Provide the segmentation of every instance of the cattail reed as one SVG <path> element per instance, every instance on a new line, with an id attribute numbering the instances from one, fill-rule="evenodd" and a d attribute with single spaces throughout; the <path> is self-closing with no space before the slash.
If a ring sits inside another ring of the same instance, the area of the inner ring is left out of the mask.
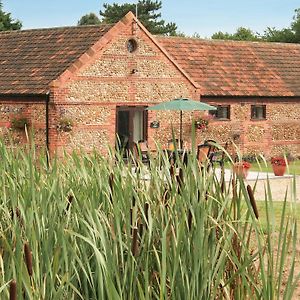
<path id="1" fill-rule="evenodd" d="M 133 210 L 134 209 L 130 208 L 130 226 L 132 229 L 133 221 Z"/>
<path id="2" fill-rule="evenodd" d="M 132 246 L 131 248 L 133 256 L 136 256 L 138 252 L 138 228 L 136 227 L 133 228 L 132 241 Z"/>
<path id="3" fill-rule="evenodd" d="M 183 185 L 184 173 L 182 168 L 180 168 L 179 171 L 179 175 L 176 177 L 178 186 L 178 191 L 181 191 L 181 189 Z"/>
<path id="4" fill-rule="evenodd" d="M 174 165 L 171 165 L 170 168 L 170 174 L 172 178 L 175 174 L 175 170 Z"/>
<path id="5" fill-rule="evenodd" d="M 132 206 L 134 207 L 136 204 L 136 198 L 134 194 L 132 197 Z"/>
<path id="6" fill-rule="evenodd" d="M 139 233 L 140 239 L 142 237 L 143 233 L 143 223 L 140 222 L 138 227 L 139 229 Z"/>
<path id="7" fill-rule="evenodd" d="M 74 199 L 75 198 L 71 195 L 68 195 L 67 200 L 66 214 L 68 212 L 72 203 Z"/>
<path id="8" fill-rule="evenodd" d="M 225 176 L 224 163 L 222 163 L 221 168 L 221 192 L 224 193 L 225 189 Z"/>
<path id="9" fill-rule="evenodd" d="M 11 217 L 13 220 L 16 215 L 17 221 L 18 219 L 20 225 L 23 226 L 24 224 L 23 219 L 21 215 L 21 213 L 18 207 L 16 207 L 15 212 L 12 208 L 11 213 Z"/>
<path id="10" fill-rule="evenodd" d="M 14 281 L 13 279 L 10 283 L 9 295 L 10 295 L 9 299 L 12 300 L 17 300 L 17 287 L 15 279 Z"/>
<path id="11" fill-rule="evenodd" d="M 30 250 L 30 247 L 27 241 L 26 243 L 25 241 L 24 246 L 25 262 L 26 264 L 29 276 L 31 277 L 33 273 L 32 266 L 32 254 Z"/>
<path id="12" fill-rule="evenodd" d="M 109 180 L 107 181 L 109 181 L 110 193 L 110 201 L 111 203 L 113 202 L 113 198 L 114 182 L 114 175 L 112 172 L 109 176 Z"/>
<path id="13" fill-rule="evenodd" d="M 258 219 L 259 217 L 259 215 L 256 203 L 254 196 L 253 191 L 250 185 L 247 185 L 247 191 L 249 196 L 250 202 L 254 212 L 256 218 Z"/>
<path id="14" fill-rule="evenodd" d="M 189 208 L 188 215 L 188 226 L 189 230 L 191 230 L 193 217 L 192 218 L 192 213 L 190 209 Z"/>
<path id="15" fill-rule="evenodd" d="M 149 204 L 147 201 L 144 205 L 144 211 L 147 222 L 148 224 L 149 218 Z"/>
<path id="16" fill-rule="evenodd" d="M 235 178 L 233 178 L 232 181 L 232 194 L 233 200 L 237 199 L 237 183 Z"/>

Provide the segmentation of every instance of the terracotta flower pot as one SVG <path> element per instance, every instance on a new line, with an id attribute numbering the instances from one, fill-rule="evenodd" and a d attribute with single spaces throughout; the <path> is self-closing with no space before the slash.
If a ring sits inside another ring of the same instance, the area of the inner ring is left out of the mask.
<path id="1" fill-rule="evenodd" d="M 284 165 L 278 165 L 272 164 L 273 171 L 275 176 L 282 176 L 284 175 L 286 170 L 286 166 Z"/>

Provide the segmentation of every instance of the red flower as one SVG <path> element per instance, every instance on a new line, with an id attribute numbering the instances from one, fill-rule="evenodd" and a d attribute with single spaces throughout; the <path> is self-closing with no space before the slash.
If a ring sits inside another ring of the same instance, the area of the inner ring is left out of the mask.
<path id="1" fill-rule="evenodd" d="M 275 157 L 271 158 L 271 164 L 273 165 L 286 166 L 286 162 L 285 158 L 281 157 Z"/>
<path id="2" fill-rule="evenodd" d="M 245 161 L 243 161 L 235 163 L 235 166 L 240 167 L 247 169 L 248 169 L 252 166 L 251 165 L 249 162 Z"/>

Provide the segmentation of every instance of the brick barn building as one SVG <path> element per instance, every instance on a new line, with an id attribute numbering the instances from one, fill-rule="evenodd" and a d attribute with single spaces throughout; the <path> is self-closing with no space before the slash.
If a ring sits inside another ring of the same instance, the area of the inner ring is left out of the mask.
<path id="1" fill-rule="evenodd" d="M 53 152 L 83 148 L 88 151 L 95 148 L 104 153 L 108 145 L 115 146 L 117 133 L 131 147 L 135 140 L 147 139 L 151 148 L 156 140 L 164 144 L 171 136 L 171 127 L 178 129 L 179 114 L 175 112 L 154 112 L 145 110 L 148 106 L 180 97 L 185 97 L 209 103 L 218 107 L 215 117 L 210 123 L 207 130 L 196 130 L 198 143 L 210 137 L 222 143 L 234 139 L 245 154 L 264 152 L 267 156 L 287 152 L 294 156 L 300 156 L 300 45 L 290 44 L 203 40 L 190 38 L 153 36 L 137 21 L 132 13 L 128 13 L 118 24 L 108 25 L 56 28 L 6 32 L 0 33 L 0 137 L 7 141 L 10 135 L 14 144 L 19 145 L 26 142 L 24 131 L 9 127 L 17 120 L 24 119 L 33 130 L 36 146 L 46 146 Z M 197 113 L 184 113 L 184 139 L 189 141 L 193 117 L 197 117 Z M 151 128 L 152 121 L 160 121 L 160 128 Z M 69 122 L 74 125 L 70 131 Z"/>

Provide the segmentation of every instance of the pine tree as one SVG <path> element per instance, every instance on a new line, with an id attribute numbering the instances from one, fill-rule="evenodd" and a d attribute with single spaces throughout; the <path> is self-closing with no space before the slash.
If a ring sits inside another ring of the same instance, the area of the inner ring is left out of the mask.
<path id="1" fill-rule="evenodd" d="M 21 29 L 22 25 L 22 23 L 18 20 L 13 20 L 10 13 L 5 13 L 3 10 L 2 0 L 1 2 L 0 0 L 0 31 L 14 30 L 18 30 Z"/>
<path id="2" fill-rule="evenodd" d="M 175 23 L 165 23 L 165 21 L 160 19 L 162 14 L 158 12 L 162 7 L 162 1 L 141 0 L 137 2 L 138 14 L 138 18 L 141 22 L 150 32 L 154 34 L 171 35 L 176 35 L 177 27 Z M 121 4 L 113 3 L 112 5 L 105 3 L 103 4 L 104 10 L 99 11 L 102 18 L 102 22 L 107 24 L 112 23 L 116 23 L 121 19 L 130 11 L 135 14 L 136 10 L 136 5 L 127 3 Z"/>

